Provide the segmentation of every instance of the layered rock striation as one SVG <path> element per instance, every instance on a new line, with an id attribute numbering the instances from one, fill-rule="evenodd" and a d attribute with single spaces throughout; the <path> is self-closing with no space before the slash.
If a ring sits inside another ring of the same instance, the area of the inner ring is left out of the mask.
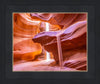
<path id="1" fill-rule="evenodd" d="M 61 21 L 56 18 L 57 16 L 61 16 L 62 15 L 57 14 L 59 15 L 55 14 L 54 17 L 52 13 L 50 16 L 49 14 L 47 18 L 42 17 L 46 14 L 43 15 L 42 13 L 41 17 L 39 17 L 40 15 L 35 16 L 36 17 L 43 20 L 50 22 L 52 20 L 49 18 L 52 18 L 56 20 L 57 21 L 53 24 L 62 25 L 63 25 L 63 26 L 62 30 L 55 31 L 43 32 L 40 33 L 36 35 L 33 39 L 33 41 L 39 43 L 43 46 L 44 46 L 45 50 L 49 51 L 47 52 L 52 52 L 54 56 L 54 58 L 57 64 L 59 63 L 58 51 L 57 46 L 57 36 L 60 32 L 60 37 L 62 50 L 63 56 L 64 66 L 72 68 L 76 68 L 78 70 L 86 70 L 87 68 L 87 50 L 86 52 L 87 45 L 86 47 L 87 43 L 87 39 L 86 41 L 87 35 L 87 25 L 86 14 L 70 14 L 72 15 L 67 14 L 63 14 L 62 17 L 63 17 L 65 18 L 61 20 Z M 30 16 L 34 16 L 35 15 L 33 14 Z M 59 17 L 58 17 L 59 19 L 61 18 Z"/>

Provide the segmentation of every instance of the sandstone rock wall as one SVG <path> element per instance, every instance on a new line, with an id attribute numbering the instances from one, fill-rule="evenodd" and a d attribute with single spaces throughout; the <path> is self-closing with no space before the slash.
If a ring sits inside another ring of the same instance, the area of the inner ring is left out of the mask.
<path id="1" fill-rule="evenodd" d="M 35 60 L 37 56 L 41 55 L 42 52 L 43 54 L 43 50 L 42 46 L 43 46 L 45 50 L 53 54 L 54 58 L 55 62 L 56 60 L 56 65 L 59 64 L 58 52 L 57 43 L 57 36 L 60 32 L 61 33 L 60 35 L 61 45 L 62 49 L 64 66 L 66 67 L 73 68 L 79 70 L 86 70 L 87 68 L 87 13 L 59 13 L 61 14 L 55 13 L 18 13 L 14 13 L 13 16 L 13 52 L 14 60 Z M 46 31 L 46 23 L 49 23 L 49 30 L 48 32 L 44 32 Z M 32 40 L 33 37 L 33 42 Z"/>
<path id="2" fill-rule="evenodd" d="M 34 42 L 37 42 L 41 44 L 48 52 L 52 52 L 54 56 L 54 58 L 57 64 L 59 63 L 58 51 L 57 46 L 57 37 L 56 39 L 58 33 L 62 32 L 60 36 L 62 50 L 63 54 L 64 66 L 68 67 L 75 68 L 78 70 L 86 70 L 87 68 L 87 18 L 87 14 L 48 14 L 48 17 L 46 18 L 45 14 L 41 14 L 37 15 L 39 14 L 34 15 L 36 14 L 31 14 L 32 18 L 37 17 L 38 20 L 42 19 L 42 20 L 50 22 L 51 24 L 62 25 L 62 30 L 57 31 L 43 32 L 40 33 L 36 35 L 33 39 Z"/>

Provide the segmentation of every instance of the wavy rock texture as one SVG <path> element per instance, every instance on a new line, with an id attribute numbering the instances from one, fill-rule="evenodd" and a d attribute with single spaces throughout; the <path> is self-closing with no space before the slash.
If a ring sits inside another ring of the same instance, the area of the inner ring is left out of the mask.
<path id="1" fill-rule="evenodd" d="M 18 14 L 14 14 L 13 17 L 14 17 L 13 24 L 13 47 L 14 45 L 13 50 L 14 61 L 21 60 L 34 60 L 37 56 L 38 55 L 42 52 L 42 48 L 40 44 L 36 43 L 33 43 L 32 39 L 36 33 L 37 34 L 39 31 L 39 27 L 40 23 L 39 21 L 35 21 L 30 18 L 29 14 L 23 13 L 16 13 Z"/>
<path id="2" fill-rule="evenodd" d="M 34 42 L 37 42 L 41 44 L 48 52 L 52 52 L 54 56 L 54 58 L 57 64 L 58 63 L 59 63 L 58 55 L 57 44 L 57 37 L 56 39 L 58 33 L 63 32 L 60 35 L 60 37 L 62 49 L 63 54 L 64 66 L 72 68 L 76 68 L 78 70 L 86 70 L 87 66 L 87 60 L 86 45 L 86 41 L 87 25 L 86 14 L 73 14 L 69 15 L 69 18 L 67 13 L 66 15 L 65 13 L 65 17 L 64 19 L 60 21 L 58 18 L 58 21 L 56 17 L 59 16 L 60 19 L 60 15 L 54 15 L 55 16 L 53 17 L 52 17 L 53 15 L 53 14 L 49 15 L 49 17 L 45 18 L 43 18 L 43 16 L 46 17 L 42 14 L 40 18 L 38 14 L 38 18 L 43 19 L 41 20 L 49 21 L 49 23 L 51 19 L 49 18 L 53 18 L 57 21 L 54 23 L 56 24 L 60 24 L 64 25 L 63 28 L 64 28 L 63 30 L 55 31 L 46 32 L 42 32 L 36 35 L 33 39 Z M 31 16 L 34 16 L 34 14 L 31 14 Z M 64 13 L 62 16 L 64 17 Z M 48 18 L 50 19 L 47 19 Z"/>
<path id="3" fill-rule="evenodd" d="M 54 13 L 16 13 L 12 16 L 14 16 L 13 25 L 13 49 L 14 61 L 19 60 L 28 60 L 26 61 L 34 60 L 34 62 L 27 62 L 23 63 L 19 62 L 19 64 L 14 66 L 13 70 L 16 71 L 38 71 L 59 71 L 59 66 L 58 68 L 59 61 L 58 56 L 57 41 L 57 37 L 59 33 L 60 35 L 61 44 L 62 48 L 64 65 L 62 65 L 66 68 L 61 70 L 64 71 L 72 71 L 83 70 L 87 70 L 87 52 L 86 47 L 87 27 L 87 14 L 85 13 L 69 13 L 65 14 L 61 13 L 60 14 Z M 54 60 L 49 62 L 42 60 L 44 61 L 36 61 L 37 56 L 41 56 L 42 51 L 43 53 L 42 46 L 44 46 L 45 50 L 49 51 L 47 52 L 52 52 L 53 56 L 54 56 Z M 51 31 L 46 32 L 46 22 L 49 23 L 49 29 Z M 33 37 L 33 42 L 32 40 Z M 53 62 L 55 63 L 52 63 Z M 42 65 L 44 66 L 41 66 Z"/>
<path id="4" fill-rule="evenodd" d="M 49 22 L 49 23 L 61 26 L 62 28 L 66 28 L 71 25 L 79 21 L 83 21 L 87 19 L 87 14 L 85 13 L 80 14 L 78 13 L 71 13 L 65 14 L 61 13 L 59 14 L 53 13 L 47 14 L 49 13 L 31 13 L 31 16 L 32 18 L 40 21 L 40 20 L 43 21 Z"/>
<path id="5" fill-rule="evenodd" d="M 20 37 L 31 38 L 36 34 L 39 32 L 40 21 L 35 21 L 31 19 L 27 13 L 17 13 L 19 14 L 14 14 L 14 18 L 13 27 L 14 34 L 13 32 L 14 36 Z"/>
<path id="6" fill-rule="evenodd" d="M 16 13 L 12 16 L 14 17 L 13 24 L 13 43 L 14 49 L 13 53 L 14 57 L 14 60 L 34 60 L 38 55 L 42 53 L 42 49 L 41 45 L 37 43 L 33 43 L 32 38 L 38 33 L 46 30 L 46 23 L 44 22 L 38 21 L 34 19 L 31 18 L 29 13 Z M 53 25 L 49 24 L 50 31 L 55 31 L 61 29 L 59 25 Z"/>

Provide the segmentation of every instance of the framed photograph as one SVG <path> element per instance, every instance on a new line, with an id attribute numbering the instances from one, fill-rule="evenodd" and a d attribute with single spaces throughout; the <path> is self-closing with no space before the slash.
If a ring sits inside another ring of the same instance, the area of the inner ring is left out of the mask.
<path id="1" fill-rule="evenodd" d="M 44 2 L 45 6 L 41 3 L 36 5 L 37 2 L 38 1 L 34 2 L 35 6 L 33 3 L 26 4 L 21 2 L 16 2 L 14 3 L 10 2 L 6 2 L 5 5 L 1 5 L 2 13 L 2 34 L 3 38 L 2 39 L 2 43 L 4 43 L 4 46 L 2 45 L 3 54 L 2 55 L 1 63 L 2 69 L 1 68 L 2 76 L 2 81 L 4 81 L 0 84 L 7 84 L 6 80 L 7 82 L 8 80 L 8 84 L 19 83 L 36 83 L 34 82 L 40 83 L 44 81 L 50 82 L 53 81 L 53 83 L 62 83 L 62 81 L 66 83 L 66 81 L 70 84 L 76 83 L 77 84 L 83 83 L 88 84 L 99 84 L 98 77 L 97 73 L 99 69 L 95 68 L 98 66 L 96 60 L 99 60 L 95 57 L 97 56 L 96 51 L 96 36 L 96 30 L 97 26 L 96 25 L 96 6 L 92 5 L 82 5 L 78 3 L 76 4 L 75 2 L 71 3 L 70 2 L 62 5 L 59 4 L 61 2 L 58 2 L 58 5 L 56 3 L 55 5 Z M 93 2 L 89 3 L 90 4 Z"/>
<path id="2" fill-rule="evenodd" d="M 55 12 L 49 13 L 51 12 L 43 13 L 45 12 L 37 13 L 18 13 L 18 12 L 12 14 L 13 18 L 12 17 L 13 21 L 13 37 L 13 59 L 12 64 L 13 62 L 13 71 L 51 71 L 49 72 L 54 71 L 52 72 L 58 71 L 62 72 L 63 71 L 78 71 L 76 72 L 84 71 L 88 71 L 87 50 L 87 44 L 88 46 L 87 39 L 87 22 L 88 14 L 85 12 L 67 12 L 65 13 Z"/>

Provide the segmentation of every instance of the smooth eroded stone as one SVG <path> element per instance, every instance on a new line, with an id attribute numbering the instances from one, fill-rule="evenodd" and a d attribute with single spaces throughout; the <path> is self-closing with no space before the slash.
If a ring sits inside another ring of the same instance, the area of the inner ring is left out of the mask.
<path id="1" fill-rule="evenodd" d="M 39 32 L 40 21 L 36 21 L 32 19 L 29 15 L 30 14 L 24 13 L 14 13 L 13 16 L 14 17 L 13 24 L 13 35 L 17 37 L 28 38 L 30 38 L 35 37 L 33 36 Z"/>
<path id="2" fill-rule="evenodd" d="M 85 21 L 87 18 L 87 13 L 31 13 L 30 16 L 34 19 L 41 21 L 45 21 L 50 23 L 50 24 L 62 26 L 62 28 L 66 28 L 75 23 L 81 21 Z"/>
<path id="3" fill-rule="evenodd" d="M 34 60 L 37 56 L 37 55 L 41 54 L 42 50 L 42 48 L 40 44 L 36 43 L 33 42 L 32 39 L 36 33 L 37 34 L 39 31 L 40 21 L 33 20 L 30 16 L 30 14 L 28 13 L 14 13 L 13 16 L 13 53 L 14 61 L 17 60 L 15 61 L 20 60 Z"/>
<path id="4" fill-rule="evenodd" d="M 79 56 L 75 55 L 75 54 L 79 53 L 85 53 L 85 54 L 83 54 L 83 57 L 85 57 L 85 61 L 84 63 L 86 64 L 86 40 L 87 26 L 87 21 L 80 21 L 82 22 L 78 22 L 70 26 L 66 29 L 61 30 L 57 31 L 42 32 L 36 35 L 33 39 L 33 41 L 39 43 L 43 46 L 44 46 L 45 50 L 49 51 L 47 52 L 52 52 L 53 56 L 54 54 L 54 58 L 57 64 L 58 63 L 59 63 L 58 53 L 57 42 L 57 36 L 60 32 L 60 37 L 62 50 L 63 54 L 63 59 L 64 61 L 68 60 L 66 61 L 70 60 L 70 56 L 71 57 L 74 55 L 74 57 L 78 58 L 77 57 Z M 84 68 L 83 69 L 83 70 L 87 68 L 81 67 L 78 69 L 82 68 L 80 69 Z M 77 62 L 81 60 L 77 60 L 76 62 Z M 78 66 L 77 66 L 78 68 L 81 64 Z M 82 54 L 78 55 L 80 56 Z"/>
<path id="5" fill-rule="evenodd" d="M 34 42 L 37 42 L 44 46 L 52 46 L 53 44 L 57 44 L 57 36 L 61 31 L 62 33 L 60 34 L 60 38 L 62 45 L 63 47 L 63 45 L 68 46 L 63 48 L 65 49 L 69 48 L 67 49 L 71 48 L 72 45 L 72 47 L 75 46 L 71 44 L 75 44 L 77 47 L 82 45 L 86 45 L 86 39 L 87 25 L 86 21 L 81 21 L 83 22 L 79 22 L 73 25 L 66 29 L 62 30 L 56 31 L 42 32 L 36 35 L 35 36 L 33 39 Z M 77 45 L 73 42 L 79 43 Z"/>
<path id="6" fill-rule="evenodd" d="M 35 59 L 37 55 L 41 54 L 42 50 L 42 48 L 40 44 L 36 43 L 33 42 L 32 39 L 26 39 L 28 40 L 23 40 L 15 44 L 13 50 L 14 60 L 34 60 Z"/>

